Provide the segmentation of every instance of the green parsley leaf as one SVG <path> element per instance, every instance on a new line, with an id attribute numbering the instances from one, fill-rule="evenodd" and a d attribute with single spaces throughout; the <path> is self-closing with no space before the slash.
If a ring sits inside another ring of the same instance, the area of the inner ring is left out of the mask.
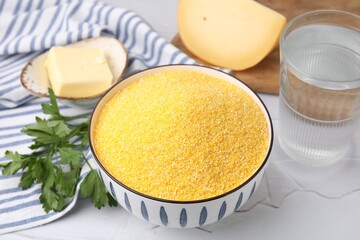
<path id="1" fill-rule="evenodd" d="M 45 174 L 44 167 L 42 163 L 42 159 L 38 158 L 36 159 L 38 160 L 33 163 L 35 164 L 32 164 L 29 170 L 30 171 L 31 171 L 33 179 L 38 183 L 42 182 L 45 176 Z"/>
<path id="2" fill-rule="evenodd" d="M 20 180 L 19 187 L 20 187 L 24 190 L 25 190 L 31 187 L 36 179 L 33 176 L 32 172 L 30 171 L 25 171 L 22 175 L 21 179 Z"/>
<path id="3" fill-rule="evenodd" d="M 119 204 L 117 202 L 112 196 L 109 192 L 107 192 L 108 204 L 110 207 L 115 207 Z"/>
<path id="4" fill-rule="evenodd" d="M 58 150 L 60 153 L 61 160 L 60 160 L 62 164 L 72 164 L 70 165 L 74 168 L 81 168 L 82 164 L 81 159 L 82 151 L 74 149 L 68 148 L 59 148 Z"/>
<path id="5" fill-rule="evenodd" d="M 91 170 L 88 174 L 84 179 L 80 186 L 81 196 L 84 197 L 90 197 L 92 203 L 99 209 L 107 204 L 108 202 L 107 192 L 103 182 L 102 181 L 98 174 L 95 170 Z"/>
<path id="6" fill-rule="evenodd" d="M 64 171 L 60 168 L 59 167 L 58 172 L 55 182 L 56 182 L 56 190 L 60 193 L 66 196 L 71 197 L 75 194 L 75 192 L 77 181 L 78 176 L 80 171 L 78 170 L 80 169 L 76 169 L 66 172 L 62 172 Z"/>
<path id="7" fill-rule="evenodd" d="M 42 110 L 44 114 L 46 114 L 51 115 L 51 119 L 56 119 L 60 120 L 63 119 L 63 118 L 60 113 L 59 109 L 54 92 L 53 91 L 51 88 L 49 88 L 48 93 L 49 93 L 50 103 L 48 104 L 42 104 Z"/>
<path id="8" fill-rule="evenodd" d="M 45 174 L 45 175 L 43 179 L 43 188 L 52 188 L 55 182 L 56 175 L 55 174 L 55 169 L 59 168 L 58 166 L 54 166 L 51 161 L 51 159 L 45 159 L 43 162 L 43 166 Z"/>
<path id="9" fill-rule="evenodd" d="M 69 127 L 67 126 L 63 120 L 53 120 L 48 122 L 48 126 L 51 127 L 54 133 L 55 134 L 61 138 L 62 138 L 68 135 L 71 131 Z"/>
<path id="10" fill-rule="evenodd" d="M 21 131 L 21 132 L 33 137 L 34 137 L 34 139 L 35 143 L 48 144 L 56 144 L 60 142 L 61 138 L 57 135 L 56 135 L 54 130 L 53 127 L 50 127 L 48 121 L 43 119 L 38 118 L 36 119 L 37 123 L 36 124 L 30 125 L 25 126 Z"/>
<path id="11" fill-rule="evenodd" d="M 47 213 L 52 210 L 58 212 L 64 209 L 66 205 L 66 202 L 64 198 L 53 190 L 54 189 L 48 188 L 44 188 L 42 189 L 42 193 L 40 196 L 40 201 L 43 205 L 43 208 Z"/>
<path id="12" fill-rule="evenodd" d="M 1 165 L 3 167 L 2 174 L 5 175 L 12 175 L 16 174 L 19 170 L 23 168 L 25 164 L 24 165 L 25 161 L 22 159 L 21 155 L 17 152 L 6 151 L 5 153 L 5 157 L 12 160 L 12 161 L 9 162 Z"/>
<path id="13" fill-rule="evenodd" d="M 19 154 L 18 152 L 6 151 L 5 157 L 11 160 L 9 162 L 0 164 L 3 175 L 12 175 L 22 170 L 22 175 L 19 183 L 19 187 L 26 189 L 30 188 L 34 183 L 38 183 L 42 184 L 42 193 L 39 198 L 45 211 L 62 211 L 66 206 L 70 199 L 74 197 L 77 185 L 80 181 L 80 171 L 84 160 L 89 166 L 91 170 L 79 187 L 82 195 L 90 198 L 93 203 L 98 209 L 108 204 L 111 206 L 117 206 L 116 202 L 107 191 L 101 179 L 96 171 L 90 165 L 83 152 L 88 143 L 88 130 L 89 120 L 79 123 L 78 119 L 82 119 L 89 114 L 85 114 L 74 116 L 65 116 L 61 115 L 54 93 L 50 88 L 49 93 L 50 102 L 47 104 L 42 104 L 43 113 L 49 115 L 49 119 L 43 119 L 36 116 L 36 123 L 25 126 L 20 132 L 32 137 L 32 144 L 29 148 L 33 151 L 29 154 Z M 60 161 L 55 160 L 60 156 Z"/>
<path id="14" fill-rule="evenodd" d="M 88 145 L 89 141 L 88 136 L 86 133 L 81 141 L 81 146 L 86 147 L 84 146 Z"/>

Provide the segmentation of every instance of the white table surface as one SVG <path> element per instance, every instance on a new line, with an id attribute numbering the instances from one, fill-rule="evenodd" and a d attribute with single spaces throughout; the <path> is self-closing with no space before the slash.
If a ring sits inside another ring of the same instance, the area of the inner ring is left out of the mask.
<path id="1" fill-rule="evenodd" d="M 259 204 L 245 212 L 236 213 L 204 229 L 171 229 L 155 226 L 131 215 L 121 207 L 113 208 L 107 207 L 97 211 L 88 200 L 79 199 L 75 206 L 68 214 L 53 222 L 43 226 L 0 236 L 0 239 L 125 239 L 253 239 L 327 239 L 360 239 L 360 190 L 339 198 L 329 199 L 311 191 L 297 191 L 285 198 L 280 207 L 276 208 L 263 204 Z M 177 32 L 176 14 L 177 0 L 106 0 L 105 2 L 115 6 L 127 8 L 135 11 L 141 16 L 161 35 L 170 41 Z M 260 94 L 269 110 L 275 125 L 277 124 L 278 112 L 278 96 Z M 276 140 L 273 147 L 278 148 L 278 144 Z"/>

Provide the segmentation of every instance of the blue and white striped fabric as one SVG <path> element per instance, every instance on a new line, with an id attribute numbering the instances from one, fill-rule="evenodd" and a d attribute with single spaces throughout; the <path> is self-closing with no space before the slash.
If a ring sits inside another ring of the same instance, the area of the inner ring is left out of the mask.
<path id="1" fill-rule="evenodd" d="M 52 46 L 68 44 L 83 39 L 103 35 L 112 36 L 119 39 L 128 50 L 129 58 L 127 75 L 148 67 L 176 63 L 194 64 L 195 62 L 166 41 L 153 30 L 135 13 L 131 11 L 110 6 L 98 1 L 64 0 L 0 0 L 0 162 L 9 161 L 3 157 L 6 150 L 17 151 L 21 153 L 29 152 L 28 146 L 31 139 L 19 131 L 24 125 L 33 123 L 36 116 L 41 116 L 41 103 L 48 102 L 48 99 L 34 97 L 22 88 L 19 81 L 19 77 L 21 70 L 28 61 Z M 29 189 L 24 191 L 17 186 L 20 178 L 20 173 L 13 176 L 4 176 L 0 174 L 0 234 L 33 227 L 50 222 L 62 216 L 74 206 L 76 198 L 71 202 L 63 212 L 45 214 L 39 202 L 40 186 L 36 184 Z M 61 111 L 66 115 L 78 114 L 80 111 L 60 104 Z"/>

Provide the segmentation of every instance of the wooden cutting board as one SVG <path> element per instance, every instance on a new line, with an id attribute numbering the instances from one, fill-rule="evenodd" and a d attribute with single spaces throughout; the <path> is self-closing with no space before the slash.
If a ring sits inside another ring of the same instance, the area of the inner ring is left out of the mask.
<path id="1" fill-rule="evenodd" d="M 257 92 L 274 94 L 278 94 L 279 90 L 279 49 L 276 48 L 262 61 L 252 68 L 241 71 L 234 71 L 233 75 L 240 79 Z M 286 16 L 288 20 L 302 13 L 313 10 L 324 9 L 334 9 L 348 11 L 360 15 L 360 0 L 257 0 L 262 4 L 271 8 L 281 13 Z M 178 34 L 172 41 L 172 44 L 199 62 L 206 64 L 187 50 Z"/>

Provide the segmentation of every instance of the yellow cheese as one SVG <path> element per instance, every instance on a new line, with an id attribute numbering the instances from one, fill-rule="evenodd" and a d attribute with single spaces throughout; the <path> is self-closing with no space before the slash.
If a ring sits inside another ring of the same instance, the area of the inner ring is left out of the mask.
<path id="1" fill-rule="evenodd" d="M 178 27 L 180 36 L 184 44 L 190 51 L 201 59 L 211 64 L 235 70 L 241 70 L 249 68 L 257 64 L 277 46 L 280 33 L 286 22 L 286 18 L 282 15 L 252 0 L 180 0 L 178 6 Z"/>
<path id="2" fill-rule="evenodd" d="M 51 48 L 47 57 L 46 63 L 49 79 L 56 96 L 80 98 L 94 96 L 100 94 L 110 87 L 113 81 L 113 77 L 110 69 L 108 65 L 104 54 L 102 50 L 98 48 L 82 48 L 60 47 Z"/>

